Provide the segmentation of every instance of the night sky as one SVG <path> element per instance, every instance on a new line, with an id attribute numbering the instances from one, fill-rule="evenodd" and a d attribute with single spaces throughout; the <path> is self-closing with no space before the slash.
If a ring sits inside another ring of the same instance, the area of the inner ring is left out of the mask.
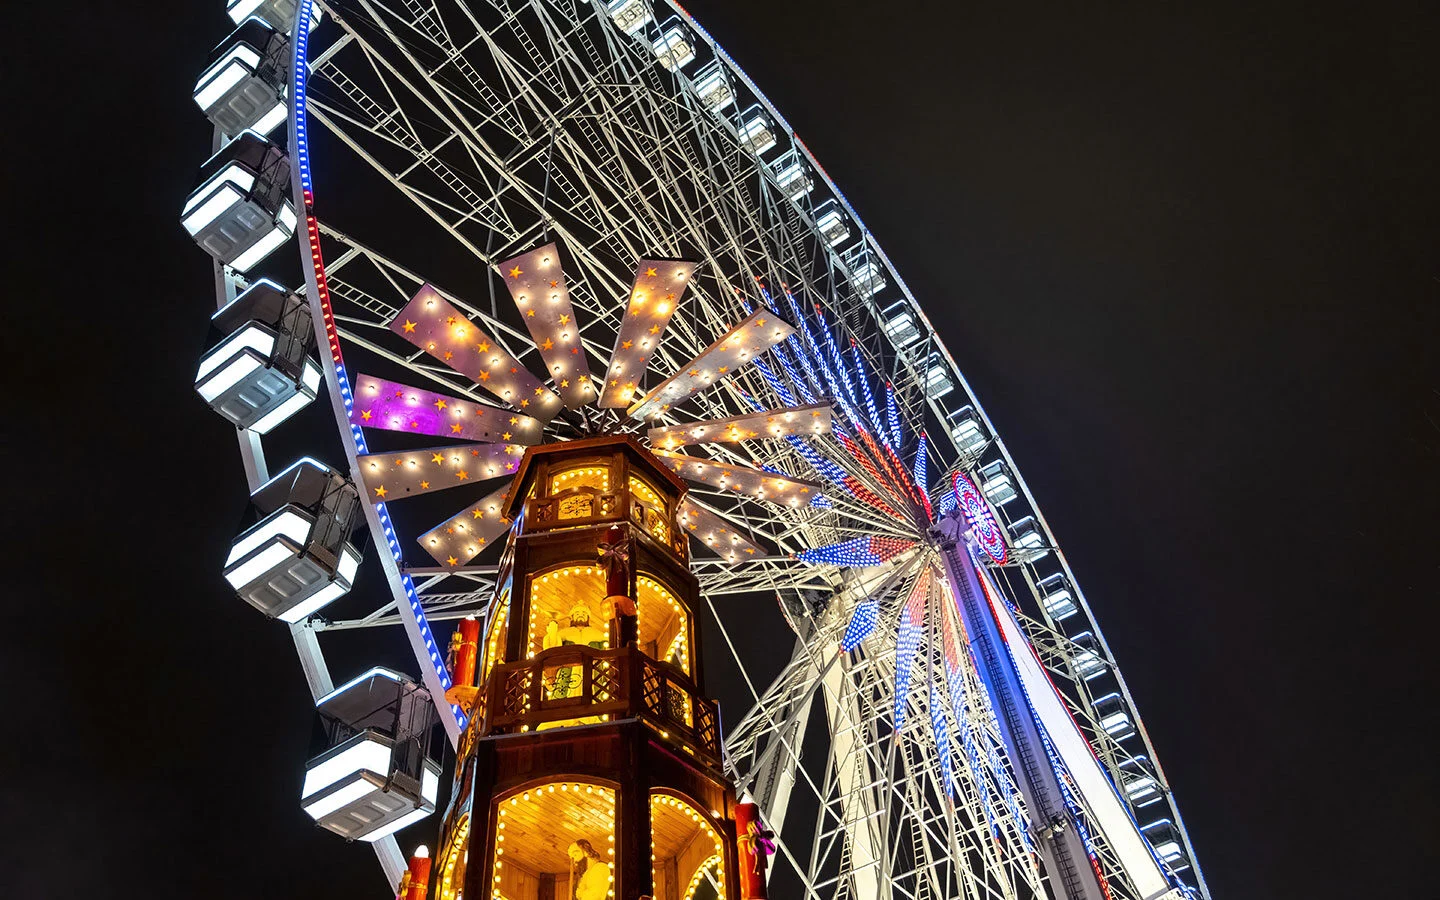
<path id="1" fill-rule="evenodd" d="M 988 409 L 1064 546 L 1141 707 L 1217 899 L 1435 896 L 1435 612 L 1440 593 L 1440 218 L 1437 214 L 1436 4 L 982 4 L 692 3 L 686 5 L 778 105 L 887 249 Z M 245 483 L 230 430 L 190 388 L 212 301 L 208 258 L 180 230 L 177 213 L 209 148 L 209 129 L 189 95 L 209 48 L 229 30 L 220 0 L 9 5 L 0 77 L 7 117 L 4 191 L 11 410 L 5 417 L 8 585 L 0 666 L 9 689 L 2 894 L 12 897 L 382 898 L 386 890 L 370 851 L 314 828 L 296 801 L 310 734 L 310 702 L 285 631 L 227 593 L 219 568 L 245 508 Z M 786 646 L 783 624 L 773 615 L 756 645 Z M 736 697 L 733 671 L 715 665 L 712 691 Z"/>

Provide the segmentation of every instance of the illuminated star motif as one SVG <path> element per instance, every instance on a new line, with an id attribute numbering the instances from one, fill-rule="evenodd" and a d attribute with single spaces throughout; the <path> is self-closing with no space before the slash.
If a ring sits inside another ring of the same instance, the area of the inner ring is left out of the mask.
<path id="1" fill-rule="evenodd" d="M 443 399 L 437 399 L 433 404 L 438 410 L 447 408 L 447 402 Z"/>
<path id="2" fill-rule="evenodd" d="M 372 413 L 370 410 L 366 410 L 361 413 L 362 420 L 369 422 L 372 418 Z"/>
<path id="3" fill-rule="evenodd" d="M 479 509 L 472 510 L 472 517 L 475 519 L 483 519 L 484 515 L 483 511 Z"/>
<path id="4" fill-rule="evenodd" d="M 489 344 L 485 342 L 477 343 L 476 348 L 478 352 L 488 352 L 489 348 Z"/>
<path id="5" fill-rule="evenodd" d="M 552 349 L 553 345 L 553 341 L 548 338 L 542 343 L 542 349 L 547 350 Z M 537 388 L 537 394 L 541 392 Z"/>
<path id="6" fill-rule="evenodd" d="M 632 341 L 622 341 L 622 349 L 631 349 L 632 345 Z"/>
<path id="7" fill-rule="evenodd" d="M 460 480 L 467 480 L 469 476 L 467 472 L 463 469 L 456 472 L 456 477 Z"/>
<path id="8" fill-rule="evenodd" d="M 653 335 L 654 334 L 658 334 L 661 330 L 659 325 L 654 325 L 649 329 L 649 333 Z"/>
<path id="9" fill-rule="evenodd" d="M 444 460 L 443 454 L 439 453 L 433 453 L 432 456 L 432 462 L 439 464 L 443 464 Z"/>
<path id="10" fill-rule="evenodd" d="M 452 555 L 447 558 L 447 565 L 454 566 L 458 564 L 458 559 Z"/>
<path id="11" fill-rule="evenodd" d="M 381 499 L 384 499 L 388 493 L 387 490 L 383 485 L 375 489 L 375 495 Z"/>
<path id="12" fill-rule="evenodd" d="M 517 265 L 510 270 L 510 274 L 512 278 L 518 278 L 522 273 L 522 271 Z"/>
<path id="13" fill-rule="evenodd" d="M 657 274 L 657 269 L 653 268 L 647 268 L 646 273 L 646 277 L 655 277 Z"/>
<path id="14" fill-rule="evenodd" d="M 462 430 L 462 425 L 458 423 L 454 423 L 451 427 L 452 432 L 459 434 Z"/>
<path id="15" fill-rule="evenodd" d="M 414 333 L 417 323 L 412 322 L 407 319 L 403 325 L 404 331 L 407 333 Z"/>
<path id="16" fill-rule="evenodd" d="M 422 490 L 425 490 L 429 488 L 429 482 L 423 480 L 419 483 Z"/>

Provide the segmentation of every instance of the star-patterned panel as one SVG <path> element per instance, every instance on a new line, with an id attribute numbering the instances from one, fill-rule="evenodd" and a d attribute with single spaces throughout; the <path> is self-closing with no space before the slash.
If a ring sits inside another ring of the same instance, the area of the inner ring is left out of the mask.
<path id="1" fill-rule="evenodd" d="M 831 406 L 825 402 L 731 417 L 649 429 L 648 438 L 653 446 L 671 450 L 694 444 L 715 443 L 778 438 L 790 436 L 816 436 L 831 433 Z"/>
<path id="2" fill-rule="evenodd" d="M 467 318 L 429 284 L 424 284 L 390 324 L 390 330 L 508 404 L 544 422 L 550 421 L 561 409 L 561 401 L 501 345 Z"/>
<path id="3" fill-rule="evenodd" d="M 637 418 L 647 418 L 659 415 L 698 392 L 727 377 L 740 367 L 752 361 L 773 346 L 786 340 L 795 330 L 767 309 L 752 313 L 627 410 L 628 415 Z"/>
<path id="4" fill-rule="evenodd" d="M 555 243 L 550 243 L 501 263 L 495 267 L 510 292 L 537 349 L 546 366 L 547 373 L 566 407 L 573 409 L 589 404 L 595 399 L 595 390 L 580 337 L 580 332 Z"/>
<path id="5" fill-rule="evenodd" d="M 481 552 L 491 541 L 507 532 L 510 523 L 502 517 L 502 504 L 511 484 L 508 480 L 497 490 L 426 532 L 417 541 L 440 565 L 453 567 L 463 566 Z"/>
<path id="6" fill-rule="evenodd" d="M 722 518 L 687 498 L 679 505 L 679 522 L 692 536 L 707 546 L 710 550 L 728 561 L 737 562 L 749 559 L 760 559 L 768 556 L 760 546 L 735 530 Z"/>
<path id="7" fill-rule="evenodd" d="M 360 373 L 355 379 L 355 400 L 350 421 L 363 427 L 490 443 L 514 443 L 528 446 L 542 441 L 543 424 L 535 418 L 492 406 L 420 389 Z"/>
<path id="8" fill-rule="evenodd" d="M 603 408 L 627 408 L 635 398 L 636 391 L 674 313 L 680 304 L 693 274 L 695 263 L 686 260 L 644 259 L 638 264 L 626 308 L 619 327 L 599 405 Z"/>
<path id="9" fill-rule="evenodd" d="M 661 450 L 652 450 L 656 457 L 683 478 L 726 491 L 735 492 L 780 505 L 796 507 L 808 504 L 821 491 L 818 485 L 788 476 L 739 465 L 733 465 Z"/>
<path id="10" fill-rule="evenodd" d="M 519 444 L 463 444 L 445 447 L 435 447 L 396 453 L 381 453 L 358 456 L 357 462 L 367 495 L 375 501 L 389 501 L 513 474 L 524 451 Z"/>

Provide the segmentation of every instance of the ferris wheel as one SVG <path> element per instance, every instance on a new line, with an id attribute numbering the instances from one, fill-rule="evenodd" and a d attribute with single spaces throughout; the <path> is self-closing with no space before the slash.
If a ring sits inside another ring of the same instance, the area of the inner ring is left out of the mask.
<path id="1" fill-rule="evenodd" d="M 769 100 L 685 11 L 673 2 L 554 0 L 227 0 L 238 29 L 218 47 L 196 86 L 196 102 L 216 126 L 215 152 L 181 214 L 184 226 L 216 260 L 218 342 L 202 359 L 195 386 L 237 429 L 258 521 L 233 544 L 224 575 L 242 598 L 288 625 L 316 700 L 336 695 L 323 646 L 339 632 L 386 628 L 406 643 L 452 741 L 465 723 L 461 708 L 447 705 L 446 635 L 457 619 L 492 620 L 507 478 L 526 447 L 605 434 L 631 434 L 692 486 L 676 521 L 653 523 L 696 545 L 692 565 L 724 642 L 740 660 L 750 626 L 728 612 L 727 597 L 761 592 L 778 600 L 773 625 L 794 631 L 794 652 L 769 681 L 746 681 L 754 703 L 725 734 L 726 767 L 778 836 L 773 881 L 781 897 L 1209 897 L 1170 787 L 1093 612 L 1009 453 L 910 291 L 853 209 Z M 264 437 L 310 403 L 329 404 L 345 453 L 333 467 L 308 457 L 271 476 Z M 434 810 L 422 789 L 411 807 L 368 834 L 393 883 L 402 865 L 393 832 Z M 350 603 L 367 531 L 389 598 L 369 610 Z M 301 249 L 303 287 L 285 285 L 291 237 Z"/>

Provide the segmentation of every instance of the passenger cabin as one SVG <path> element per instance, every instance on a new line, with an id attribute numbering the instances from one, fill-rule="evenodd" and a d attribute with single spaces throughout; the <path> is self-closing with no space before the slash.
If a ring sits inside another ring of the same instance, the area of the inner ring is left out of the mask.
<path id="1" fill-rule="evenodd" d="M 250 500 L 261 520 L 237 536 L 225 561 L 224 576 L 241 598 L 267 615 L 289 623 L 298 622 L 349 592 L 362 555 L 350 540 L 361 515 L 360 497 L 354 485 L 342 475 L 309 458 L 303 458 L 259 488 Z"/>
<path id="2" fill-rule="evenodd" d="M 198 186 L 190 195 L 183 208 L 181 222 L 193 239 L 219 262 L 243 273 L 253 268 L 294 234 L 297 219 L 290 193 L 290 162 L 284 150 L 254 132 L 246 131 L 224 147 L 202 167 Z"/>
<path id="3" fill-rule="evenodd" d="M 719 61 L 715 61 L 698 74 L 694 82 L 694 90 L 703 106 L 711 112 L 719 112 L 734 102 L 735 96 L 725 68 Z"/>
<path id="4" fill-rule="evenodd" d="M 1099 726 L 1112 738 L 1118 741 L 1126 739 L 1136 733 L 1134 724 L 1119 693 L 1111 693 L 1094 701 L 1093 707 Z"/>
<path id="5" fill-rule="evenodd" d="M 212 316 L 212 326 L 224 337 L 202 356 L 195 380 L 195 389 L 212 408 L 238 428 L 265 434 L 316 398 L 322 377 L 319 365 L 308 355 L 315 338 L 308 304 L 271 281 L 261 279 Z"/>
<path id="6" fill-rule="evenodd" d="M 608 4 L 608 10 L 613 21 L 625 33 L 633 36 L 643 29 L 652 19 L 648 6 L 643 0 L 612 0 Z"/>
<path id="7" fill-rule="evenodd" d="M 928 359 L 926 371 L 926 393 L 928 398 L 937 399 L 947 395 L 953 391 L 954 384 L 948 363 L 940 353 L 936 351 L 931 353 Z"/>
<path id="8" fill-rule="evenodd" d="M 248 129 L 265 136 L 286 120 L 287 110 L 285 100 L 290 58 L 289 40 L 259 18 L 248 18 L 212 52 L 209 63 L 197 81 L 193 95 L 196 103 L 213 124 L 227 135 L 238 135 Z"/>
<path id="9" fill-rule="evenodd" d="M 320 826 L 349 840 L 376 841 L 436 811 L 441 766 L 432 743 L 436 722 L 431 697 L 423 687 L 391 669 L 375 667 L 321 698 L 316 704 L 320 735 L 320 750 L 307 764 L 302 789 L 302 807 Z"/>
<path id="10" fill-rule="evenodd" d="M 1009 471 L 1003 460 L 997 460 L 979 469 L 981 483 L 980 488 L 990 503 L 996 506 L 1002 506 L 1014 500 L 1018 495 Z"/>
<path id="11" fill-rule="evenodd" d="M 815 226 L 822 236 L 828 246 L 833 247 L 845 241 L 850 235 L 850 229 L 843 213 L 836 202 L 829 201 L 816 210 Z"/>
<path id="12" fill-rule="evenodd" d="M 669 71 L 674 71 L 694 60 L 696 56 L 692 38 L 678 19 L 672 19 L 665 27 L 660 38 L 651 45 L 660 64 Z"/>
<path id="13" fill-rule="evenodd" d="M 233 21 L 238 25 L 251 17 L 259 18 L 280 33 L 287 35 L 292 31 L 298 8 L 298 0 L 227 0 L 227 11 Z M 313 32 L 323 15 L 323 9 L 317 5 L 311 9 L 309 30 Z"/>
<path id="14" fill-rule="evenodd" d="M 957 447 L 961 452 L 972 456 L 979 453 L 989 442 L 989 437 L 974 407 L 967 405 L 950 413 L 948 417 L 949 432 Z"/>
<path id="15" fill-rule="evenodd" d="M 814 189 L 814 182 L 805 165 L 800 159 L 797 151 L 791 151 L 780 158 L 775 164 L 773 169 L 777 183 L 786 196 L 794 202 Z"/>
<path id="16" fill-rule="evenodd" d="M 769 119 L 758 105 L 750 107 L 742 117 L 743 124 L 739 127 L 739 138 L 742 145 L 757 156 L 776 146 L 777 142 Z"/>
<path id="17" fill-rule="evenodd" d="M 1069 618 L 1079 612 L 1073 594 L 1067 580 L 1063 574 L 1055 574 L 1040 581 L 1037 585 L 1042 605 L 1052 621 L 1059 622 Z"/>
<path id="18" fill-rule="evenodd" d="M 913 312 L 908 302 L 903 299 L 884 308 L 882 312 L 884 330 L 896 347 L 904 347 L 915 342 L 921 335 Z"/>

